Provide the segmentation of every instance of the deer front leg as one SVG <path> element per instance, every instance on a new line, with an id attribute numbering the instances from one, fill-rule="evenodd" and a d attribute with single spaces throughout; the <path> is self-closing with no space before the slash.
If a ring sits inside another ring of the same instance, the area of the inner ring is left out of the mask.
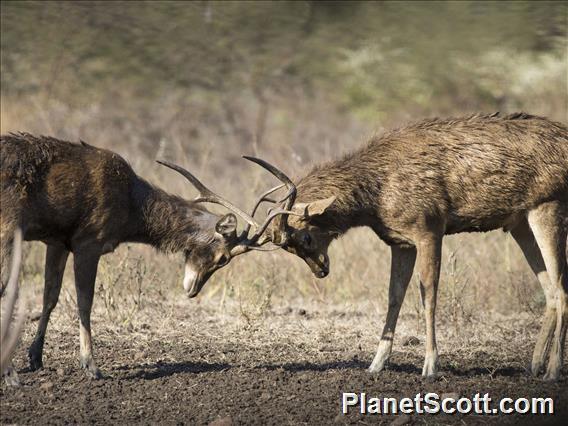
<path id="1" fill-rule="evenodd" d="M 386 321 L 377 352 L 369 369 L 370 372 L 376 373 L 382 371 L 392 351 L 393 340 L 398 317 L 413 270 L 416 258 L 416 248 L 402 248 L 395 246 L 391 246 L 391 267 L 389 289 L 389 302 Z"/>
<path id="2" fill-rule="evenodd" d="M 94 379 L 102 378 L 102 376 L 94 361 L 92 350 L 92 344 L 90 320 L 98 262 L 100 257 L 100 253 L 93 251 L 81 251 L 75 253 L 74 262 L 75 281 L 77 296 L 77 300 L 80 325 L 80 364 L 82 368 L 86 369 L 88 376 Z"/>
<path id="3" fill-rule="evenodd" d="M 425 360 L 423 368 L 422 375 L 428 378 L 432 379 L 436 377 L 438 364 L 438 356 L 435 333 L 435 315 L 437 292 L 440 270 L 442 241 L 441 237 L 432 235 L 420 242 L 417 247 L 418 253 L 418 267 L 422 300 L 425 312 L 426 332 L 426 347 Z"/>
<path id="4" fill-rule="evenodd" d="M 30 347 L 28 353 L 30 365 L 30 369 L 34 371 L 42 367 L 42 357 L 45 335 L 51 313 L 57 304 L 61 288 L 62 281 L 66 263 L 69 253 L 63 245 L 48 245 L 46 254 L 45 269 L 45 279 L 43 301 L 43 306 L 37 332 L 33 342 Z"/>

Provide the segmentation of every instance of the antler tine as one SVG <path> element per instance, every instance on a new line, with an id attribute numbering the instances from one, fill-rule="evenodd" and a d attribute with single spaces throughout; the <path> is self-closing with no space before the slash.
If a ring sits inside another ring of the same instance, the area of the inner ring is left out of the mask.
<path id="1" fill-rule="evenodd" d="M 251 215 L 253 218 L 256 212 L 256 211 L 262 202 L 266 201 L 274 203 L 278 202 L 277 201 L 266 197 L 269 195 L 285 186 L 285 184 L 281 184 L 271 189 L 270 189 L 262 194 L 261 195 L 255 205 L 252 211 Z"/>
<path id="2" fill-rule="evenodd" d="M 278 202 L 278 201 L 267 197 L 269 195 L 286 185 L 282 184 L 270 189 L 262 194 L 260 196 L 253 208 L 251 213 L 251 217 L 254 218 L 255 213 L 262 202 L 266 201 L 274 203 Z M 246 237 L 250 231 L 251 225 L 247 224 L 243 230 L 240 236 L 242 238 Z"/>
<path id="3" fill-rule="evenodd" d="M 282 247 L 280 245 L 272 243 L 269 238 L 263 240 L 260 244 L 256 244 L 261 236 L 262 237 L 267 227 L 274 218 L 280 215 L 293 215 L 302 216 L 302 214 L 295 212 L 286 210 L 281 208 L 271 209 L 268 215 L 262 225 L 260 225 L 254 235 L 250 238 L 241 238 L 242 242 L 231 250 L 231 257 L 239 255 L 251 250 L 266 251 L 272 251 Z M 267 244 L 272 244 L 268 247 L 263 247 Z"/>
<path id="4" fill-rule="evenodd" d="M 252 250 L 259 251 L 272 251 L 282 248 L 276 245 L 267 247 L 256 245 L 240 244 L 232 248 L 230 253 L 231 257 L 235 257 L 239 255 L 243 254 Z"/>
<path id="5" fill-rule="evenodd" d="M 248 156 L 242 156 L 246 159 L 259 165 L 267 170 L 276 177 L 283 182 L 285 186 L 289 189 L 289 193 L 284 199 L 288 200 L 285 206 L 286 211 L 290 209 L 294 203 L 296 196 L 296 186 L 288 176 L 274 166 L 270 164 L 264 160 L 254 157 Z"/>
<path id="6" fill-rule="evenodd" d="M 292 214 L 290 211 L 296 199 L 297 189 L 295 185 L 287 175 L 274 166 L 263 160 L 258 158 L 248 156 L 242 157 L 259 165 L 267 170 L 276 177 L 283 182 L 288 189 L 288 194 L 280 202 L 286 201 L 284 209 L 288 214 Z M 287 216 L 285 216 L 279 221 L 278 227 L 281 233 L 281 238 L 280 245 L 283 245 L 286 241 L 288 237 L 286 232 Z M 262 227 L 266 230 L 266 225 Z"/>
<path id="7" fill-rule="evenodd" d="M 251 250 L 268 252 L 269 251 L 275 251 L 281 249 L 281 247 L 277 245 L 273 244 L 268 244 L 270 245 L 249 246 L 248 248 Z"/>
<path id="8" fill-rule="evenodd" d="M 280 208 L 271 209 L 263 224 L 259 226 L 259 227 L 253 236 L 248 240 L 252 243 L 255 243 L 260 237 L 264 232 L 270 223 L 273 219 L 280 215 L 284 215 L 288 216 L 289 215 L 302 216 L 304 214 Z"/>
<path id="9" fill-rule="evenodd" d="M 5 310 L 1 327 L 0 332 L 1 351 L 0 358 L 0 371 L 4 371 L 7 366 L 16 347 L 25 318 L 24 312 L 25 308 L 21 305 L 14 322 L 12 320 L 18 292 L 18 277 L 20 269 L 22 254 L 22 232 L 20 228 L 17 228 L 14 235 L 12 263 L 10 275 L 6 289 L 7 291 Z M 13 323 L 13 327 L 10 331 L 10 323 Z"/>
<path id="10" fill-rule="evenodd" d="M 179 166 L 168 162 L 167 161 L 157 160 L 158 163 L 163 165 L 176 171 L 182 175 L 193 184 L 200 194 L 200 196 L 194 201 L 199 202 L 207 202 L 219 204 L 225 207 L 238 215 L 250 225 L 248 226 L 253 226 L 257 229 L 259 226 L 257 222 L 249 215 L 220 196 L 211 191 L 196 178 L 193 174 Z"/>

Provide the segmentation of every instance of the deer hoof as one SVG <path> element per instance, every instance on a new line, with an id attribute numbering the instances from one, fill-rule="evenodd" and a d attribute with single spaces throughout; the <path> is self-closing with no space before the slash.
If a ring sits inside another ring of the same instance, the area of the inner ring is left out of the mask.
<path id="1" fill-rule="evenodd" d="M 87 369 L 86 372 L 87 376 L 91 379 L 96 380 L 102 379 L 103 377 L 103 376 L 99 369 L 95 367 L 94 369 Z"/>
<path id="2" fill-rule="evenodd" d="M 372 374 L 377 374 L 383 371 L 383 370 L 387 370 L 389 366 L 389 364 L 388 360 L 383 360 L 385 361 L 375 363 L 374 361 L 368 368 L 367 371 Z"/>
<path id="3" fill-rule="evenodd" d="M 432 368 L 427 369 L 426 366 L 423 370 L 422 375 L 426 382 L 431 383 L 437 380 L 438 376 L 439 378 L 437 366 L 435 366 Z"/>
<path id="4" fill-rule="evenodd" d="M 28 352 L 30 370 L 35 371 L 41 369 L 43 366 L 42 360 L 42 356 L 40 355 L 38 356 L 36 352 L 31 350 Z"/>
<path id="5" fill-rule="evenodd" d="M 422 376 L 428 379 L 436 380 L 438 369 L 438 356 L 436 350 L 432 353 L 427 353 L 426 355 L 424 364 L 422 372 Z"/>
<path id="6" fill-rule="evenodd" d="M 428 383 L 433 383 L 438 379 L 438 375 L 436 372 L 435 374 L 424 376 L 425 381 Z"/>
<path id="7" fill-rule="evenodd" d="M 533 377 L 537 377 L 541 372 L 543 368 L 543 367 L 542 363 L 534 363 L 533 365 L 532 363 L 530 370 Z"/>
<path id="8" fill-rule="evenodd" d="M 41 359 L 32 359 L 30 358 L 29 366 L 31 371 L 36 371 L 44 367 Z"/>
<path id="9" fill-rule="evenodd" d="M 555 357 L 551 356 L 546 371 L 542 380 L 550 382 L 559 380 L 561 376 L 561 362 L 557 361 L 562 357 Z"/>
<path id="10" fill-rule="evenodd" d="M 91 379 L 97 380 L 102 378 L 103 377 L 100 371 L 96 366 L 93 359 L 89 358 L 90 359 L 81 359 L 80 362 L 81 368 L 83 368 L 86 372 L 87 376 Z"/>
<path id="11" fill-rule="evenodd" d="M 547 371 L 543 377 L 543 381 L 550 382 L 554 382 L 559 380 L 560 378 L 560 373 L 557 371 L 552 371 L 554 372 Z"/>
<path id="12" fill-rule="evenodd" d="M 9 366 L 5 371 L 3 375 L 4 377 L 5 382 L 8 386 L 15 387 L 19 387 L 21 384 L 19 377 L 14 367 L 13 366 Z"/>

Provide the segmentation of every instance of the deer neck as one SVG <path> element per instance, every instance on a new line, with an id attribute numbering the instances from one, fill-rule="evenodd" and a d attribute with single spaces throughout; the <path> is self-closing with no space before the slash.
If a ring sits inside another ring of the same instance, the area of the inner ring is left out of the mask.
<path id="1" fill-rule="evenodd" d="M 132 193 L 134 212 L 132 222 L 133 226 L 130 241 L 149 244 L 161 251 L 172 253 L 190 249 L 193 245 L 207 243 L 214 238 L 215 227 L 218 217 L 204 208 L 192 202 L 170 194 L 151 185 L 144 180 L 137 184 Z"/>

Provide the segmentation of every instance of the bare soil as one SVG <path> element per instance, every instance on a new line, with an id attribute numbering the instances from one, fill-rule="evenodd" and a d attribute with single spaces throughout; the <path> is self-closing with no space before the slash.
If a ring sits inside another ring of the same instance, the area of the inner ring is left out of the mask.
<path id="1" fill-rule="evenodd" d="M 16 360 L 22 385 L 17 389 L 1 384 L 1 424 L 55 424 L 68 423 L 111 424 L 276 424 L 343 424 L 392 423 L 397 417 L 382 415 L 341 414 L 341 392 L 360 392 L 379 397 L 412 397 L 419 392 L 453 393 L 462 396 L 489 393 L 494 400 L 504 397 L 553 397 L 555 402 L 555 415 L 417 415 L 399 417 L 398 424 L 523 424 L 527 423 L 564 424 L 568 414 L 567 378 L 552 384 L 529 376 L 526 370 L 538 329 L 538 318 L 530 316 L 478 318 L 465 324 L 439 324 L 440 378 L 431 384 L 420 376 L 423 359 L 423 349 L 420 319 L 408 313 L 400 318 L 390 369 L 375 376 L 365 371 L 373 357 L 384 317 L 370 306 L 325 306 L 316 304 L 271 308 L 256 316 L 244 315 L 238 306 L 220 306 L 212 302 L 182 300 L 161 311 L 147 309 L 128 324 L 116 324 L 100 312 L 94 318 L 95 357 L 105 377 L 99 381 L 88 380 L 78 366 L 78 328 L 68 312 L 56 311 L 49 329 L 44 354 L 44 369 L 34 372 L 27 371 L 26 351 L 37 324 L 29 324 Z M 422 340 L 418 345 L 402 345 L 412 335 Z"/>

